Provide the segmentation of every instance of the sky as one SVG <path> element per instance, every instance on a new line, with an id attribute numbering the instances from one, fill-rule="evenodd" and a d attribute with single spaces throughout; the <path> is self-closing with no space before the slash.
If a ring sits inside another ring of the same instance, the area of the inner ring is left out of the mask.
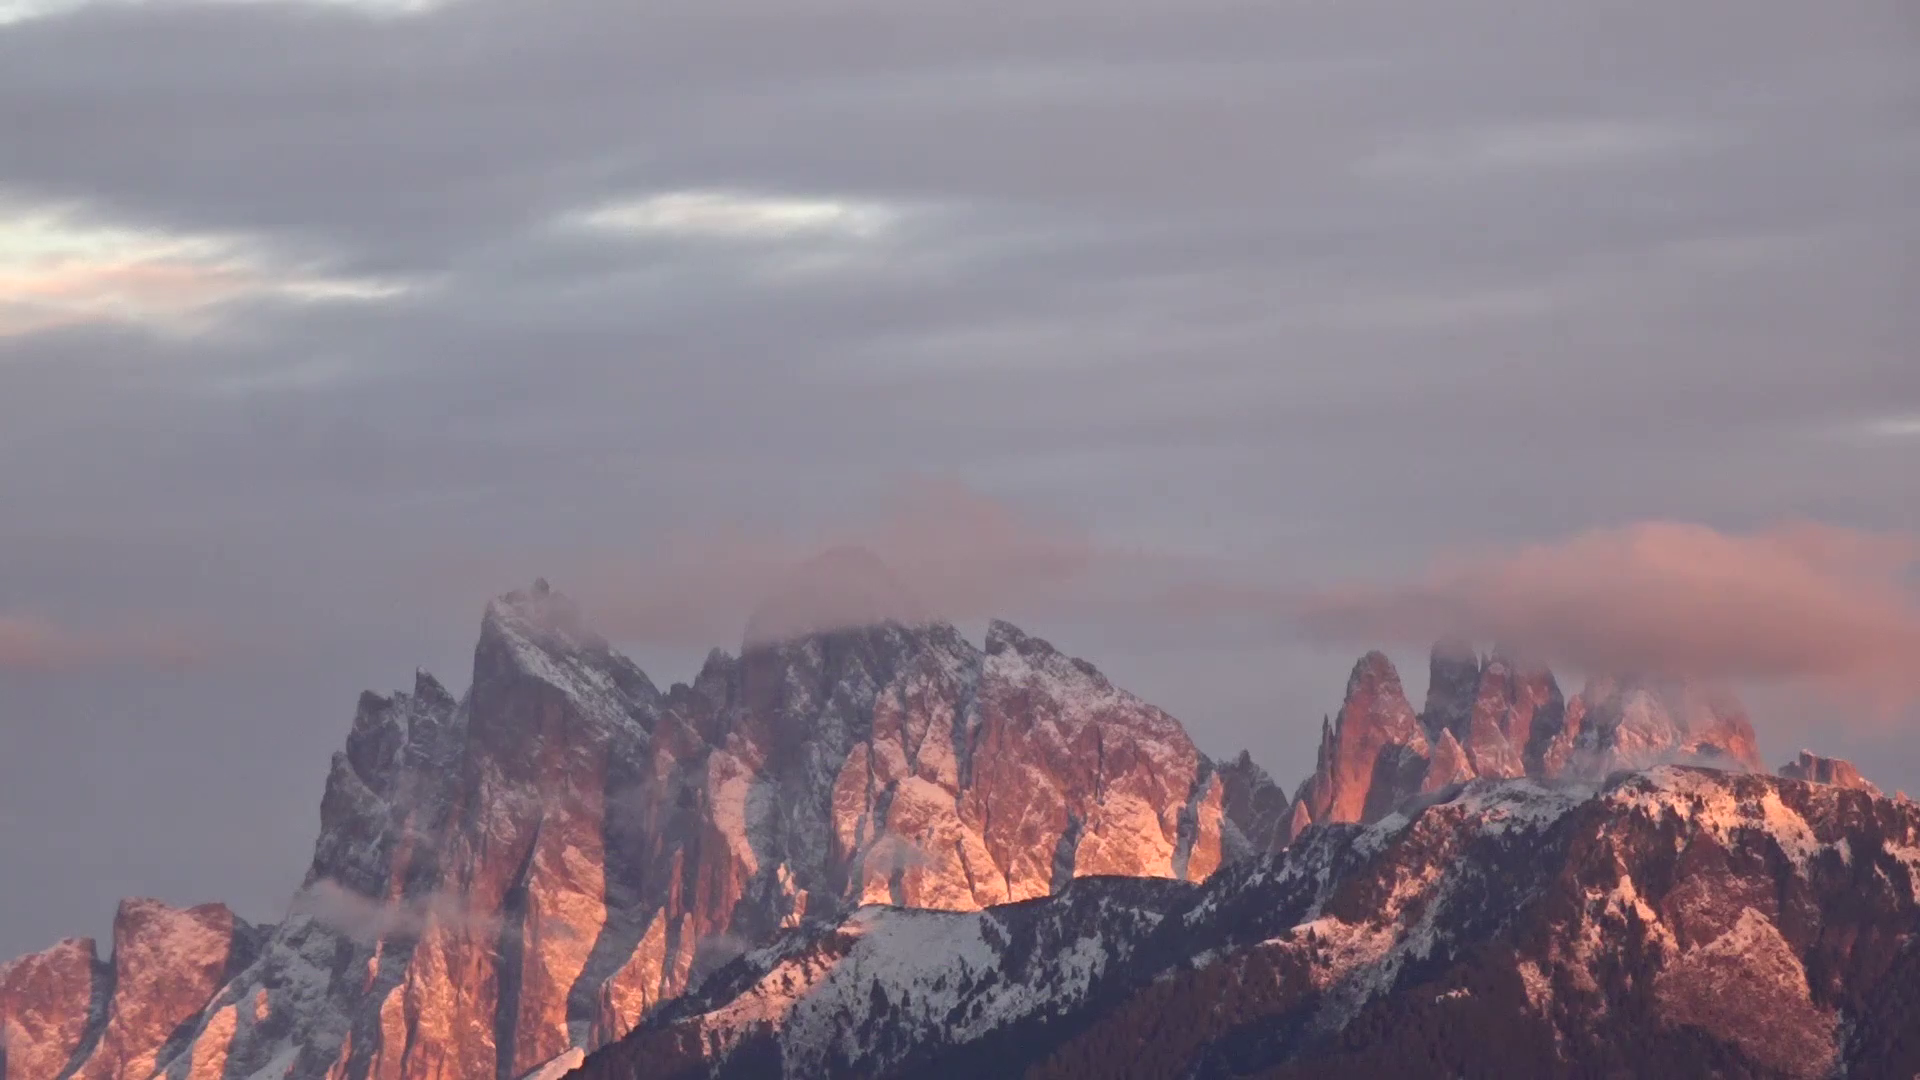
<path id="1" fill-rule="evenodd" d="M 1202 0 L 612 3 L 605 0 L 0 0 L 0 896 L 0 957 L 103 930 L 121 895 L 229 902 L 250 919 L 278 918 L 310 857 L 324 775 L 361 690 L 409 686 L 418 665 L 463 688 L 485 599 L 543 575 L 580 600 L 662 685 L 690 677 L 707 645 L 737 646 L 756 590 L 820 545 L 868 545 L 974 632 L 987 615 L 1010 616 L 1178 716 L 1210 754 L 1247 748 L 1289 787 L 1311 768 L 1313 740 L 1369 634 L 1392 651 L 1417 701 L 1435 619 L 1489 634 L 1539 633 L 1575 662 L 1641 655 L 1649 626 L 1690 662 L 1747 682 L 1765 757 L 1779 763 L 1803 745 L 1854 758 L 1881 785 L 1920 790 L 1914 554 L 1920 495 L 1920 16 L 1905 0 L 1620 0 L 1580 5 Z"/>

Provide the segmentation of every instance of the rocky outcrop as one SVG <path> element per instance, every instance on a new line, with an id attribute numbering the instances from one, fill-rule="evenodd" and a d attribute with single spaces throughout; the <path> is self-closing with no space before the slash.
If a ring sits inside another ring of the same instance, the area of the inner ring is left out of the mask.
<path id="1" fill-rule="evenodd" d="M 1479 778 L 1581 779 L 1595 782 L 1618 770 L 1644 769 L 1663 763 L 1688 763 L 1746 771 L 1761 770 L 1752 725 L 1732 692 L 1688 683 L 1596 677 L 1572 700 L 1565 700 L 1551 671 L 1497 648 L 1483 659 L 1465 642 L 1446 640 L 1433 646 L 1426 704 L 1415 723 L 1391 661 L 1371 652 L 1355 666 L 1340 713 L 1324 725 L 1315 771 L 1299 788 L 1288 829 L 1289 841 L 1313 824 L 1376 821 L 1411 798 Z"/>
<path id="2" fill-rule="evenodd" d="M 469 693 L 458 699 L 425 672 L 406 693 L 362 695 L 343 749 L 331 761 L 311 868 L 286 920 L 261 936 L 208 909 L 169 918 L 138 904 L 122 912 L 126 938 L 103 975 L 80 942 L 8 968 L 0 999 L 9 1080 L 58 1076 L 79 1054 L 78 1078 L 256 1076 L 363 1080 L 513 1080 L 628 1033 L 641 1016 L 738 954 L 795 926 L 877 902 L 959 911 L 1049 896 L 1092 874 L 1202 881 L 1229 853 L 1270 848 L 1286 820 L 1288 802 L 1250 761 L 1217 770 L 1172 717 L 1116 687 L 1095 668 L 1002 621 L 991 624 L 982 648 L 945 623 L 881 620 L 844 630 L 801 583 L 754 616 L 740 655 L 713 652 L 694 681 L 661 689 L 585 624 L 576 606 L 541 582 L 491 602 L 483 616 Z M 905 607 L 884 589 L 857 598 L 878 617 Z M 198 944 L 163 955 L 148 942 L 194 936 Z M 848 554 L 828 567 L 862 569 Z"/>
<path id="3" fill-rule="evenodd" d="M 1042 900 L 963 915 L 870 907 L 841 922 L 811 926 L 740 959 L 617 1044 L 591 1056 L 575 1075 L 587 1080 L 651 1077 L 955 1077 L 1017 1075 L 1048 1078 L 1700 1075 L 1906 1077 L 1920 1069 L 1920 905 L 1920 808 L 1863 792 L 1756 775 L 1667 766 L 1615 777 L 1600 789 L 1481 779 L 1374 825 L 1318 827 L 1282 854 L 1238 863 L 1200 885 L 1089 879 Z"/>
<path id="4" fill-rule="evenodd" d="M 1865 779 L 1851 763 L 1843 759 L 1823 757 L 1803 748 L 1795 761 L 1780 766 L 1777 774 L 1787 778 L 1860 790 L 1875 795 L 1881 794 L 1880 789 Z"/>
<path id="5" fill-rule="evenodd" d="M 154 900 L 126 900 L 120 906 L 114 924 L 111 992 L 105 1025 L 97 1044 L 73 1075 L 78 1080 L 128 1080 L 149 1077 L 179 1043 L 183 1027 L 193 1021 L 231 976 L 251 959 L 253 930 L 222 905 L 211 904 L 180 911 Z"/>
<path id="6" fill-rule="evenodd" d="M 1304 816 L 1311 825 L 1371 820 L 1387 812 L 1404 797 L 1419 790 L 1426 777 L 1431 752 L 1425 731 L 1407 700 L 1396 668 L 1384 654 L 1371 651 L 1354 666 L 1339 715 L 1330 723 L 1324 722 L 1315 771 L 1296 794 L 1295 801 L 1305 807 Z"/>
<path id="7" fill-rule="evenodd" d="M 1282 787 L 1243 750 L 1238 756 L 1215 767 L 1222 784 L 1223 830 L 1223 850 L 1229 861 L 1253 854 L 1274 852 L 1283 849 L 1291 838 L 1294 806 Z"/>
<path id="8" fill-rule="evenodd" d="M 1563 729 L 1565 705 L 1557 683 L 1549 670 L 1512 659 L 1500 648 L 1482 660 L 1463 642 L 1442 640 L 1431 652 L 1428 698 L 1420 718 L 1431 742 L 1437 743 L 1443 733 L 1450 732 L 1464 750 L 1473 776 L 1504 778 L 1554 775 L 1560 770 L 1542 760 L 1554 734 Z"/>
<path id="9" fill-rule="evenodd" d="M 121 903 L 114 921 L 112 956 L 100 962 L 93 940 L 74 939 L 0 968 L 0 1075 L 10 1080 L 150 1080 L 182 1047 L 186 1031 L 229 979 L 252 959 L 260 934 L 222 905 L 213 904 L 182 910 L 152 899 L 129 899 Z"/>
<path id="10" fill-rule="evenodd" d="M 47 1080 L 71 1073 L 72 1068 L 89 1056 L 106 1018 L 106 1002 L 112 986 L 111 970 L 98 961 L 93 939 L 69 939 L 43 952 L 19 958 L 0 969 L 0 1076 Z"/>
<path id="11" fill-rule="evenodd" d="M 1431 754 L 1426 763 L 1426 768 L 1418 790 L 1423 793 L 1436 792 L 1450 786 L 1474 779 L 1477 775 L 1467 750 L 1456 739 L 1452 732 L 1443 730 L 1437 742 L 1433 744 Z"/>

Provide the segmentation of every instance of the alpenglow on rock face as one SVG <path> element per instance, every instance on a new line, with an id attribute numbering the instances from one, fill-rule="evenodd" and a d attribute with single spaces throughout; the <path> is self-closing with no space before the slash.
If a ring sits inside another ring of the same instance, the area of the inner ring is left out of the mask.
<path id="1" fill-rule="evenodd" d="M 130 899 L 121 903 L 114 920 L 111 958 L 102 962 L 92 939 L 72 939 L 0 967 L 0 1077 L 93 1080 L 155 1076 L 162 1064 L 176 1059 L 186 1048 L 184 1028 L 196 1022 L 229 979 L 251 961 L 262 934 L 216 903 L 181 911 L 151 899 Z M 220 1074 L 200 1068 L 193 1076 Z"/>
<path id="2" fill-rule="evenodd" d="M 1598 677 L 1567 701 L 1550 671 L 1509 658 L 1499 648 L 1482 660 L 1464 643 L 1445 640 L 1433 648 L 1426 708 L 1416 715 L 1390 660 L 1371 652 L 1355 665 L 1340 712 L 1325 723 L 1315 771 L 1298 790 L 1287 835 L 1290 841 L 1310 825 L 1376 821 L 1412 797 L 1478 778 L 1579 779 L 1596 782 L 1617 771 L 1643 769 L 1667 763 L 1690 763 L 1740 771 L 1763 771 L 1752 726 L 1732 692 L 1685 683 Z"/>
<path id="3" fill-rule="evenodd" d="M 692 683 L 662 690 L 585 625 L 573 604 L 541 583 L 490 603 L 483 618 L 470 691 L 459 700 L 423 672 L 409 693 L 362 695 L 344 749 L 331 762 L 311 869 L 286 921 L 258 932 L 215 907 L 181 913 L 137 903 L 123 909 L 111 961 L 98 961 L 90 942 L 70 942 L 0 970 L 0 1079 L 11 1080 L 284 1077 L 335 1080 L 511 1080 L 623 1036 L 648 1009 L 680 993 L 705 971 L 807 919 L 835 919 L 867 902 L 959 911 L 1048 896 L 1091 874 L 1201 881 L 1220 865 L 1226 845 L 1270 847 L 1287 802 L 1253 766 L 1218 771 L 1170 716 L 1112 685 L 1099 671 L 1006 623 L 992 623 L 982 649 L 944 623 L 873 625 L 765 642 L 762 616 L 741 656 L 715 651 Z M 1249 818 L 1243 828 L 1225 820 L 1229 784 Z"/>
<path id="4" fill-rule="evenodd" d="M 1795 760 L 1780 767 L 1777 774 L 1788 778 L 1861 790 L 1876 795 L 1882 794 L 1878 787 L 1865 779 L 1850 762 L 1840 759 L 1823 757 L 1803 749 Z"/>
<path id="5" fill-rule="evenodd" d="M 1296 800 L 1245 754 L 1217 765 L 1198 751 L 1178 722 L 1042 640 L 995 621 L 981 646 L 918 614 L 883 581 L 853 598 L 859 629 L 821 629 L 851 617 L 803 590 L 780 595 L 751 621 L 740 656 L 714 651 L 691 683 L 660 689 L 542 581 L 487 606 L 463 698 L 421 672 L 409 692 L 363 695 L 327 777 L 312 865 L 285 921 L 253 928 L 217 904 L 183 911 L 140 899 L 121 906 L 110 957 L 78 939 L 0 967 L 0 1080 L 555 1080 L 600 1047 L 621 1043 L 587 1067 L 724 1073 L 863 1076 L 920 1066 L 968 1077 L 1046 1045 L 1045 1075 L 1167 1075 L 1156 1062 L 1201 1062 L 1201 1076 L 1286 1060 L 1220 1026 L 1257 1014 L 1311 1033 L 1378 1013 L 1359 1010 L 1355 979 L 1386 980 L 1414 963 L 1395 935 L 1427 933 L 1441 909 L 1469 919 L 1473 872 L 1539 885 L 1528 901 L 1587 911 L 1576 934 L 1516 970 L 1537 1012 L 1651 986 L 1662 1004 L 1719 1025 L 1714 985 L 1786 1001 L 1779 1043 L 1742 1049 L 1774 1074 L 1833 1056 L 1832 1016 L 1856 1039 L 1883 1038 L 1891 1017 L 1843 1003 L 1823 980 L 1853 959 L 1824 955 L 1796 975 L 1777 938 L 1802 950 L 1807 908 L 1839 896 L 1826 885 L 1779 908 L 1762 903 L 1775 855 L 1731 845 L 1747 827 L 1768 829 L 1798 868 L 1846 851 L 1874 888 L 1920 889 L 1868 847 L 1912 863 L 1909 802 L 1853 803 L 1830 793 L 1868 785 L 1845 763 L 1803 755 L 1780 779 L 1723 790 L 1702 779 L 1640 830 L 1712 831 L 1726 849 L 1661 847 L 1694 853 L 1596 897 L 1612 834 L 1582 840 L 1577 870 L 1561 846 L 1527 847 L 1561 877 L 1541 879 L 1515 849 L 1487 862 L 1477 845 L 1579 817 L 1560 781 L 1608 787 L 1615 810 L 1637 789 L 1608 774 L 1678 760 L 1755 770 L 1752 729 L 1731 697 L 1695 687 L 1601 678 L 1567 701 L 1546 669 L 1453 643 L 1435 647 L 1426 708 L 1416 714 L 1385 655 L 1362 657 Z M 1648 924 L 1636 887 L 1685 900 L 1686 881 L 1715 882 L 1760 911 L 1645 930 L 1686 974 L 1614 985 L 1616 958 L 1591 936 Z M 1171 1001 L 1135 982 L 1174 954 L 1194 966 Z M 1097 1031 L 1159 1031 L 1136 1061 L 1115 1061 Z M 1442 990 L 1516 1002 L 1513 980 L 1497 972 Z M 814 569 L 873 582 L 870 563 L 844 554 Z M 1748 952 L 1785 980 L 1749 987 Z M 1226 993 L 1250 982 L 1283 986 L 1274 998 Z M 1097 1023 L 1083 1039 L 1056 1025 L 1072 1015 Z M 1402 1003 L 1423 1024 L 1437 1017 L 1418 994 Z M 1552 1039 L 1586 1038 L 1556 1019 Z M 1810 841 L 1781 807 L 1806 815 Z M 1873 939 L 1885 957 L 1911 946 Z"/>

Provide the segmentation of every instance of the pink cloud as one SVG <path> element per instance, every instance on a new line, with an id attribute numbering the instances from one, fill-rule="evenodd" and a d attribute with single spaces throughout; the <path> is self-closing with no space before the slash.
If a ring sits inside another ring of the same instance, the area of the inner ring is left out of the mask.
<path id="1" fill-rule="evenodd" d="M 1593 671 L 1629 671 L 1708 678 L 1813 683 L 1890 705 L 1920 698 L 1920 606 L 1910 576 L 1920 554 L 1916 538 L 1800 523 L 1749 534 L 1727 534 L 1699 525 L 1653 522 L 1581 534 L 1563 542 L 1443 559 L 1416 581 L 1329 588 L 1292 599 L 1294 613 L 1313 634 L 1325 638 L 1370 642 L 1426 642 L 1449 634 L 1507 643 L 1547 660 Z"/>
<path id="2" fill-rule="evenodd" d="M 205 642 L 201 637 L 181 627 L 128 618 L 111 627 L 77 630 L 32 615 L 0 613 L 0 670 L 54 672 L 122 666 L 168 668 L 192 666 L 205 660 Z"/>
<path id="3" fill-rule="evenodd" d="M 964 619 L 1003 614 L 1011 607 L 1070 603 L 1097 555 L 1090 538 L 1067 523 L 1002 502 L 949 479 L 923 478 L 901 483 L 865 521 L 817 533 L 755 531 L 739 528 L 682 531 L 644 552 L 580 556 L 555 569 L 555 581 L 580 602 L 595 627 L 616 640 L 667 646 L 701 647 L 737 639 L 751 614 L 747 638 L 755 642 L 888 620 Z"/>

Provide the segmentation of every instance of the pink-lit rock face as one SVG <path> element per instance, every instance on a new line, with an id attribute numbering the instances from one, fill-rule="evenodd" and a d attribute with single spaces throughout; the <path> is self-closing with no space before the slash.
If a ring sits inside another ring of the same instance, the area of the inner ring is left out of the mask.
<path id="1" fill-rule="evenodd" d="M 1551 673 L 1461 647 L 1437 647 L 1426 711 L 1415 715 L 1391 662 L 1374 652 L 1355 665 L 1338 715 L 1325 721 L 1316 768 L 1293 801 L 1246 755 L 1219 765 L 1202 755 L 1175 720 L 1044 641 L 996 621 L 978 647 L 949 625 L 888 623 L 750 643 L 738 657 L 715 650 L 692 683 L 661 689 L 587 627 L 567 599 L 541 586 L 497 599 L 483 615 L 470 692 L 458 699 L 423 672 L 410 692 L 363 696 L 327 778 L 311 870 L 285 921 L 265 931 L 244 926 L 222 907 L 177 910 L 137 901 L 122 909 L 110 964 L 76 941 L 0 970 L 0 1032 L 9 1080 L 38 1075 L 100 1080 L 269 1075 L 297 1080 L 519 1080 L 614 1040 L 740 953 L 875 904 L 957 912 L 1058 895 L 1085 877 L 1158 879 L 1145 890 L 1207 880 L 1226 860 L 1278 851 L 1319 825 L 1374 822 L 1496 778 L 1590 776 L 1678 759 L 1749 769 L 1758 759 L 1738 703 L 1696 688 L 1604 679 L 1564 704 Z M 1810 778 L 1836 781 L 1839 767 L 1800 763 Z"/>
<path id="2" fill-rule="evenodd" d="M 20 958 L 0 968 L 0 1057 L 6 1077 L 55 1078 L 78 1057 L 88 1032 L 96 992 L 106 989 L 106 973 L 96 960 L 95 943 L 89 939 L 69 939 L 43 952 Z"/>
<path id="3" fill-rule="evenodd" d="M 96 959 L 93 942 L 75 939 L 0 969 L 0 1038 L 8 1079 L 71 1077 L 81 1080 L 147 1080 L 182 1048 L 184 1027 L 196 1022 L 234 971 L 250 958 L 255 932 L 220 904 L 181 910 L 149 898 L 123 901 L 114 921 L 113 953 L 105 964 Z"/>
<path id="4" fill-rule="evenodd" d="M 1803 749 L 1795 760 L 1780 767 L 1778 773 L 1781 777 L 1865 791 L 1877 795 L 1881 794 L 1880 789 L 1862 776 L 1852 763 L 1843 759 L 1823 757 Z"/>
<path id="5" fill-rule="evenodd" d="M 884 624 L 776 640 L 754 640 L 739 658 L 715 651 L 693 683 L 662 690 L 588 628 L 565 597 L 540 586 L 495 600 L 483 617 L 470 692 L 458 700 L 424 672 L 408 693 L 363 696 L 328 778 L 311 870 L 289 918 L 258 941 L 221 908 L 178 913 L 137 903 L 121 913 L 111 1007 L 89 1028 L 90 954 L 78 944 L 7 969 L 41 1004 L 4 1002 L 11 1080 L 58 1058 L 51 1080 L 87 1038 L 95 1041 L 79 1077 L 235 1075 L 446 1080 L 520 1076 L 628 1033 L 644 1013 L 742 950 L 809 919 L 835 919 L 866 902 L 961 910 L 1051 894 L 1076 877 L 1114 874 L 1201 880 L 1221 864 L 1229 839 L 1273 834 L 1288 804 L 1247 770 L 1219 774 L 1171 717 L 1111 684 L 1098 670 L 1005 623 L 993 623 L 982 649 L 945 624 Z M 1226 822 L 1229 787 L 1252 817 L 1244 829 Z"/>
<path id="6" fill-rule="evenodd" d="M 1427 769 L 1420 788 L 1421 792 L 1435 792 L 1455 783 L 1463 783 L 1476 777 L 1466 749 L 1461 746 L 1451 731 L 1443 731 L 1439 739 L 1434 745 Z"/>
<path id="7" fill-rule="evenodd" d="M 1383 653 L 1373 652 L 1363 657 L 1352 670 L 1343 704 L 1332 725 L 1324 728 L 1316 771 L 1295 799 L 1306 804 L 1312 823 L 1359 822 L 1381 813 L 1389 793 L 1417 791 L 1425 775 L 1430 748 L 1424 731 L 1406 697 L 1396 669 Z"/>
<path id="8" fill-rule="evenodd" d="M 1427 702 L 1421 718 L 1431 740 L 1437 741 L 1442 731 L 1450 731 L 1465 750 L 1474 775 L 1507 779 L 1553 772 L 1540 760 L 1552 735 L 1563 724 L 1564 704 L 1556 680 L 1545 668 L 1514 661 L 1497 649 L 1483 661 L 1464 642 L 1442 641 L 1432 651 Z"/>
<path id="9" fill-rule="evenodd" d="M 1355 666 L 1340 713 L 1324 726 L 1315 772 L 1299 787 L 1287 832 L 1291 841 L 1312 824 L 1378 820 L 1410 798 L 1478 778 L 1601 779 L 1613 772 L 1679 762 L 1737 771 L 1761 771 L 1754 733 L 1743 707 L 1728 691 L 1680 681 L 1596 678 L 1579 694 L 1565 701 L 1551 671 L 1507 656 L 1498 648 L 1482 659 L 1466 642 L 1443 641 L 1432 648 L 1427 705 L 1415 722 L 1391 663 L 1378 653 L 1370 653 Z"/>

